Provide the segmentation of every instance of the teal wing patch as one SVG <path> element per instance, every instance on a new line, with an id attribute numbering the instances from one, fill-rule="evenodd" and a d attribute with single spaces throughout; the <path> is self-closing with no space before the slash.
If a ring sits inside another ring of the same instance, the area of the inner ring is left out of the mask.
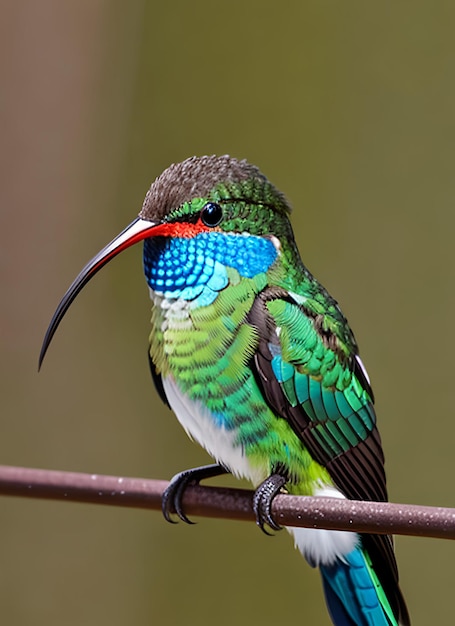
<path id="1" fill-rule="evenodd" d="M 337 485 L 348 497 L 370 500 L 387 500 L 382 449 L 377 429 L 371 389 L 356 353 L 350 353 L 342 343 L 332 336 L 320 321 L 315 321 L 291 296 L 264 291 L 257 300 L 250 314 L 250 322 L 258 327 L 260 345 L 255 357 L 255 370 L 263 391 L 269 403 L 280 416 L 287 419 L 317 461 L 326 467 Z"/>

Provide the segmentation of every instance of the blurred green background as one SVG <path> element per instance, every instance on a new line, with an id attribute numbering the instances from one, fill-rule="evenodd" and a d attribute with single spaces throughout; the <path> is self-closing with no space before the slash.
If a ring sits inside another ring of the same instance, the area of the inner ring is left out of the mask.
<path id="1" fill-rule="evenodd" d="M 39 377 L 37 359 L 43 334 L 61 295 L 86 261 L 135 217 L 150 182 L 169 164 L 194 154 L 228 153 L 254 161 L 287 195 L 294 207 L 293 221 L 302 256 L 310 268 L 341 303 L 355 331 L 374 386 L 387 463 L 391 500 L 454 507 L 453 479 L 455 422 L 453 404 L 454 296 L 455 9 L 453 2 L 253 2 L 76 0 L 23 0 L 0 2 L 1 244 L 1 464 L 160 478 L 207 461 L 206 454 L 188 441 L 173 415 L 160 404 L 148 375 L 146 348 L 149 325 L 149 303 L 141 268 L 141 249 L 131 249 L 106 268 L 80 296 L 60 328 Z M 204 520 L 193 527 L 167 525 L 158 513 L 2 498 L 0 502 L 0 607 L 2 624 L 24 626 L 93 626 L 202 624 L 329 624 L 317 574 L 303 562 L 285 533 L 267 539 L 251 524 Z M 402 584 L 415 626 L 453 624 L 454 543 L 413 538 L 396 539 Z"/>

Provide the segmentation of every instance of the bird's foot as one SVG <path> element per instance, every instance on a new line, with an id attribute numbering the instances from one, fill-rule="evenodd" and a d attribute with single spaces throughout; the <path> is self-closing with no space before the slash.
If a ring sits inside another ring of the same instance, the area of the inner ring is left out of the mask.
<path id="1" fill-rule="evenodd" d="M 188 486 L 199 484 L 201 480 L 217 476 L 228 473 L 228 470 L 220 464 L 213 464 L 183 471 L 175 475 L 171 480 L 162 497 L 162 512 L 165 519 L 171 523 L 178 523 L 171 518 L 171 514 L 175 513 L 179 519 L 188 524 L 195 524 L 186 515 L 183 511 L 182 504 L 184 492 Z"/>
<path id="2" fill-rule="evenodd" d="M 272 513 L 271 509 L 274 498 L 282 489 L 287 480 L 281 475 L 276 473 L 271 475 L 259 485 L 254 494 L 253 499 L 253 507 L 256 517 L 256 522 L 260 529 L 267 535 L 272 535 L 265 528 L 265 524 L 275 531 L 281 530 L 283 528 L 276 523 L 272 517 Z"/>

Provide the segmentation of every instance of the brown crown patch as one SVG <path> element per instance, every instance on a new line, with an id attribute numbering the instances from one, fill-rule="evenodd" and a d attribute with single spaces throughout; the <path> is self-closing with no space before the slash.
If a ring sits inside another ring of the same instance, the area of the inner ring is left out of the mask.
<path id="1" fill-rule="evenodd" d="M 219 184 L 239 183 L 246 180 L 256 180 L 264 185 L 268 183 L 266 178 L 257 167 L 244 160 L 238 160 L 227 155 L 219 156 L 213 156 L 191 157 L 180 163 L 173 164 L 164 171 L 152 184 L 146 196 L 139 216 L 150 221 L 161 221 L 170 211 L 195 198 L 205 197 Z"/>

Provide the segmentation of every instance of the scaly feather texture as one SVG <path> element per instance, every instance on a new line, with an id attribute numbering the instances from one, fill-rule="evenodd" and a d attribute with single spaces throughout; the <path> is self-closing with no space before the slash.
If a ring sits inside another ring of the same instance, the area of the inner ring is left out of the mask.
<path id="1" fill-rule="evenodd" d="M 373 405 L 373 396 L 353 335 L 337 303 L 303 265 L 294 241 L 286 199 L 253 165 L 227 157 L 196 157 L 172 166 L 157 179 L 146 196 L 140 217 L 157 225 L 144 245 L 144 267 L 152 301 L 152 330 L 150 336 L 150 357 L 161 389 L 187 432 L 232 473 L 249 479 L 256 485 L 276 471 L 286 477 L 286 490 L 294 494 L 316 494 L 385 501 L 387 497 L 383 455 Z M 398 586 L 398 576 L 391 538 L 306 529 L 290 529 L 301 552 L 313 566 L 320 567 L 330 614 L 336 625 L 380 626 L 410 624 L 406 607 Z"/>

